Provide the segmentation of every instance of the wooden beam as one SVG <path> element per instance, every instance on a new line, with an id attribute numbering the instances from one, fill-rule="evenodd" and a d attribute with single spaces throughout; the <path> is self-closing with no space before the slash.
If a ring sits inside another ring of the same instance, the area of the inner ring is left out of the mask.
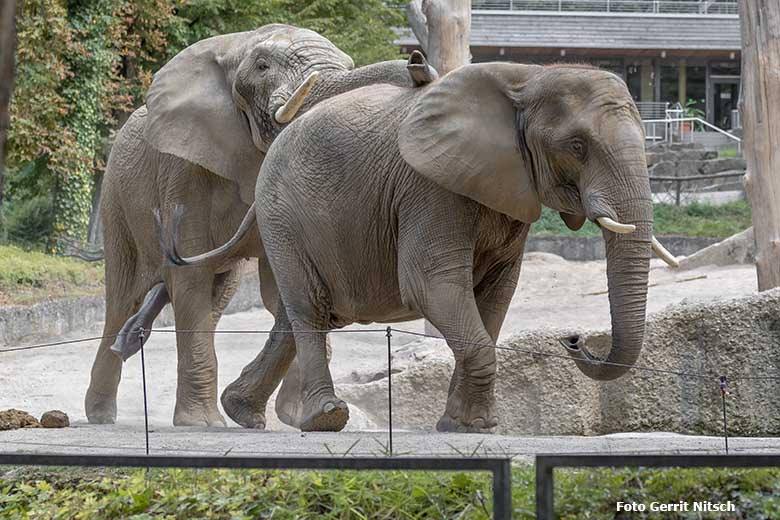
<path id="1" fill-rule="evenodd" d="M 742 0 L 739 5 L 742 34 L 742 64 L 743 98 L 740 104 L 744 134 L 744 150 L 748 172 L 745 179 L 745 186 L 751 202 L 756 246 L 756 266 L 759 292 L 780 286 L 780 1 Z"/>

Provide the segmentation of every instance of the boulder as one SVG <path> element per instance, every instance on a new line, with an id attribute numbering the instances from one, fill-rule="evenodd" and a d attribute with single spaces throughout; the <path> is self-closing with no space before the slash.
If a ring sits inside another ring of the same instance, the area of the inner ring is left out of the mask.
<path id="1" fill-rule="evenodd" d="M 665 371 L 633 370 L 615 381 L 599 382 L 586 378 L 565 355 L 557 340 L 573 331 L 548 329 L 529 331 L 502 343 L 498 353 L 498 376 L 496 388 L 500 433 L 511 435 L 596 435 L 624 432 L 668 431 L 686 434 L 722 435 L 722 407 L 718 376 L 726 375 L 728 379 L 727 405 L 729 434 L 747 436 L 780 436 L 780 401 L 775 397 L 780 375 L 780 293 L 779 288 L 743 298 L 691 304 L 683 302 L 651 317 L 647 323 L 645 345 L 636 365 Z M 427 355 L 392 378 L 394 427 L 432 430 L 444 409 L 453 362 L 442 340 L 433 355 Z M 346 400 L 357 405 L 376 425 L 387 426 L 387 378 L 366 384 L 339 385 L 337 392 Z M 607 346 L 611 340 L 608 330 L 587 332 L 588 345 Z"/>
<path id="2" fill-rule="evenodd" d="M 702 249 L 686 257 L 679 259 L 679 268 L 684 270 L 693 269 L 709 265 L 723 266 L 737 264 L 750 264 L 755 263 L 755 244 L 753 228 L 751 227 L 744 231 Z"/>
<path id="3" fill-rule="evenodd" d="M 702 174 L 713 174 L 727 171 L 742 170 L 746 170 L 746 161 L 742 158 L 720 158 L 704 161 L 699 169 Z"/>
<path id="4" fill-rule="evenodd" d="M 0 411 L 0 431 L 24 428 L 38 428 L 42 426 L 35 417 L 24 411 L 15 409 L 7 409 L 9 410 Z"/>
<path id="5" fill-rule="evenodd" d="M 40 423 L 44 428 L 64 428 L 70 425 L 67 414 L 59 410 L 52 410 L 44 413 L 41 418 Z"/>

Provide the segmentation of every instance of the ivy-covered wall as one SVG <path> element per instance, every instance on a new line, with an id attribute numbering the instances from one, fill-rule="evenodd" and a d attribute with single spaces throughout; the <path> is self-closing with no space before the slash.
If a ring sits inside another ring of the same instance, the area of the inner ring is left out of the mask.
<path id="1" fill-rule="evenodd" d="M 405 19 L 393 1 L 377 0 L 18 0 L 17 24 L 18 40 L 16 82 L 11 108 L 11 124 L 6 162 L 6 199 L 4 203 L 8 240 L 30 246 L 55 249 L 58 237 L 86 239 L 96 175 L 104 169 L 106 141 L 133 108 L 141 105 L 154 71 L 187 45 L 213 35 L 252 29 L 268 23 L 287 23 L 307 27 L 322 33 L 354 58 L 356 65 L 397 57 L 393 28 L 403 24 Z"/>

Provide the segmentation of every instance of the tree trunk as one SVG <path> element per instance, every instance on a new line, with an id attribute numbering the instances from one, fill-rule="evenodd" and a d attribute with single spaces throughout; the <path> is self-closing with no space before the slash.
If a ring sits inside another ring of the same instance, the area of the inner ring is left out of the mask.
<path id="1" fill-rule="evenodd" d="M 412 0 L 407 9 L 407 17 L 414 33 L 427 57 L 428 61 L 442 76 L 447 73 L 463 65 L 470 63 L 471 57 L 469 44 L 471 17 L 471 0 Z"/>
<path id="2" fill-rule="evenodd" d="M 3 0 L 0 6 L 0 239 L 5 236 L 5 227 L 3 217 L 4 181 L 5 149 L 7 134 L 10 123 L 10 101 L 13 88 L 16 39 L 15 17 L 16 11 L 16 0 Z"/>
<path id="3" fill-rule="evenodd" d="M 742 30 L 742 77 L 744 98 L 740 104 L 744 134 L 744 149 L 748 170 L 745 180 L 745 186 L 751 202 L 756 246 L 756 263 L 759 292 L 780 286 L 780 2 L 767 0 L 742 0 L 739 5 Z"/>
<path id="4" fill-rule="evenodd" d="M 471 6 L 470 0 L 412 0 L 406 10 L 409 23 L 423 51 L 427 56 L 427 60 L 438 72 L 441 77 L 459 67 L 471 62 L 470 44 Z M 434 326 L 426 321 L 425 326 L 426 334 L 442 337 Z"/>

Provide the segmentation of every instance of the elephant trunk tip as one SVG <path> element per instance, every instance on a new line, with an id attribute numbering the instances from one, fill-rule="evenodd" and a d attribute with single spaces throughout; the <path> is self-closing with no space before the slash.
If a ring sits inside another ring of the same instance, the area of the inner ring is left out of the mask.
<path id="1" fill-rule="evenodd" d="M 574 334 L 565 337 L 558 340 L 563 347 L 574 361 L 581 372 L 589 378 L 600 381 L 607 381 L 619 378 L 633 367 L 627 364 L 625 365 L 614 363 L 595 355 L 591 354 L 585 345 L 585 339 L 580 335 Z"/>

